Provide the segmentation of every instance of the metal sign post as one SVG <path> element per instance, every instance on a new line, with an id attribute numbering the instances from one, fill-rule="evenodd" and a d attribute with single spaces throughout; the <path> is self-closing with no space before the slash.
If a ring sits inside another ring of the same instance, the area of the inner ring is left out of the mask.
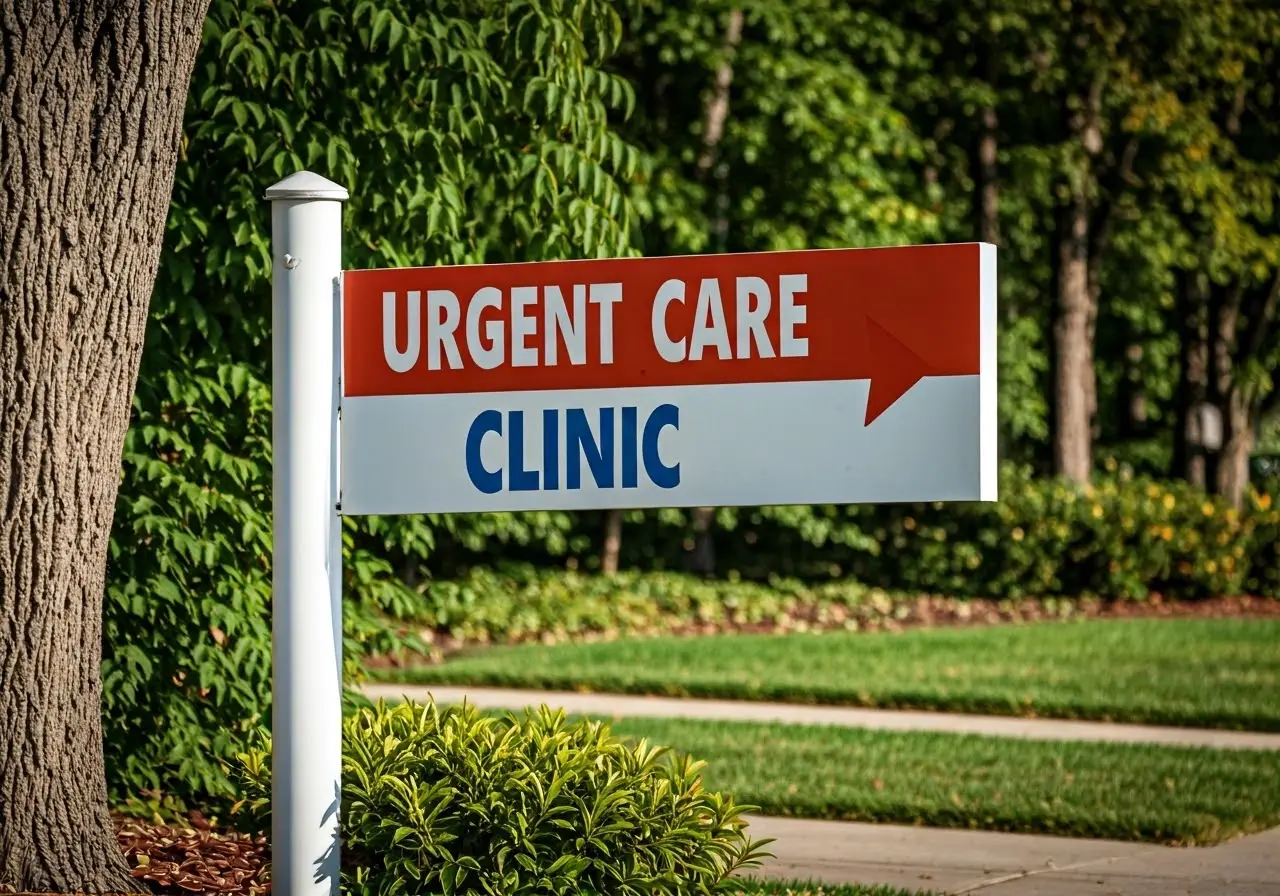
<path id="1" fill-rule="evenodd" d="M 340 334 L 336 324 L 341 267 L 342 204 L 349 196 L 344 188 L 310 172 L 298 172 L 266 190 L 266 198 L 272 202 L 273 520 L 273 698 L 272 889 L 279 896 L 338 896 L 342 707 L 341 548 L 337 482 L 337 414 Z"/>

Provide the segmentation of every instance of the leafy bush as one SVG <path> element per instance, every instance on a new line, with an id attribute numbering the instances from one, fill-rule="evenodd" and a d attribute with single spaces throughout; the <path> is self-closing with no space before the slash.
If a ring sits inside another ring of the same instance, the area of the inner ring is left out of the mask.
<path id="1" fill-rule="evenodd" d="M 634 214 L 624 188 L 641 161 L 608 120 L 633 102 L 629 84 L 601 68 L 620 40 L 619 2 L 588 0 L 568 6 L 524 0 L 329 0 L 213 0 L 191 83 L 182 148 L 123 463 L 105 602 L 105 728 L 110 785 L 118 800 L 147 789 L 199 800 L 231 793 L 219 765 L 234 738 L 268 717 L 270 689 L 270 215 L 263 188 L 301 167 L 325 174 L 352 189 L 345 213 L 344 261 L 349 268 L 630 254 Z M 352 521 L 347 530 L 347 646 L 385 646 L 385 629 L 367 624 L 371 608 L 394 615 L 412 593 L 402 584 L 441 540 L 472 546 L 479 540 L 538 540 L 541 549 L 554 549 L 572 517 L 544 514 Z"/>
<path id="2" fill-rule="evenodd" d="M 1256 494 L 1250 495 L 1250 502 L 1246 512 L 1252 531 L 1252 547 L 1248 579 L 1246 585 L 1249 593 L 1280 598 L 1280 507 L 1271 494 Z"/>
<path id="3" fill-rule="evenodd" d="M 1084 489 L 1059 479 L 1035 478 L 1027 469 L 1007 467 L 1002 470 L 999 502 L 920 505 L 820 506 L 718 509 L 716 545 L 719 572 L 761 581 L 780 574 L 815 581 L 849 577 L 891 591 L 1005 598 L 1092 595 L 1107 598 L 1141 599 L 1154 592 L 1178 599 L 1251 593 L 1280 597 L 1280 573 L 1276 573 L 1276 513 L 1269 496 L 1255 495 L 1243 514 L 1183 482 L 1137 477 L 1117 468 Z M 688 528 L 682 512 L 665 511 L 634 517 L 624 536 L 630 566 L 649 568 L 679 564 Z"/>
<path id="4" fill-rule="evenodd" d="M 767 842 L 749 839 L 741 815 L 751 807 L 736 806 L 731 797 L 702 790 L 700 774 L 704 764 L 646 744 L 626 745 L 599 722 L 569 723 L 562 712 L 541 711 L 498 718 L 480 714 L 472 707 L 380 703 L 351 715 L 344 726 L 343 801 L 341 818 L 343 892 L 365 896 L 425 893 L 460 894 L 618 894 L 702 894 L 718 891 L 735 871 L 756 865 Z M 239 813 L 257 832 L 270 830 L 270 741 L 238 756 L 237 776 L 244 798 Z"/>
<path id="5" fill-rule="evenodd" d="M 1002 484 L 1002 500 L 996 504 L 883 509 L 872 533 L 881 548 L 875 559 L 853 564 L 854 575 L 908 590 L 1003 597 L 1030 595 L 1095 595 L 1111 598 L 1141 599 L 1154 592 L 1181 599 L 1243 593 L 1254 563 L 1264 559 L 1255 514 L 1240 514 L 1185 483 L 1112 475 L 1085 489 L 1057 480 L 1032 479 L 1025 471 L 1008 470 Z"/>

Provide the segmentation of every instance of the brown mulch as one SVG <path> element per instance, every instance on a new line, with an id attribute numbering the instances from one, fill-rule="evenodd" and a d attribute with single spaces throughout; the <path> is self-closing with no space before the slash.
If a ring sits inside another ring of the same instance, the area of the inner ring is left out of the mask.
<path id="1" fill-rule="evenodd" d="M 270 892 L 271 886 L 267 879 L 268 838 L 216 830 L 198 813 L 191 813 L 186 826 L 170 826 L 121 817 L 115 818 L 117 836 L 140 890 L 150 887 L 154 893 L 175 895 L 195 893 L 218 894 L 222 896 L 261 896 Z"/>
<path id="2" fill-rule="evenodd" d="M 846 630 L 853 628 L 862 631 L 898 631 L 927 627 L 968 627 L 1077 619 L 1192 618 L 1234 618 L 1247 619 L 1280 618 L 1280 599 L 1248 596 L 1219 597 L 1193 600 L 1169 599 L 1157 594 L 1140 601 L 1085 598 L 1000 600 L 927 595 L 911 598 L 885 596 L 883 603 L 871 602 L 853 607 L 800 605 L 783 618 L 757 623 L 742 623 L 729 618 L 711 622 L 638 632 L 596 631 L 551 634 L 531 632 L 493 642 L 456 638 L 446 633 L 428 630 L 414 633 L 432 648 L 429 657 L 406 651 L 400 654 L 369 656 L 363 661 L 368 669 L 439 663 L 454 653 L 493 645 L 537 642 L 551 643 L 569 640 L 586 642 L 655 635 L 690 636 L 730 633 L 770 634 L 797 631 Z"/>

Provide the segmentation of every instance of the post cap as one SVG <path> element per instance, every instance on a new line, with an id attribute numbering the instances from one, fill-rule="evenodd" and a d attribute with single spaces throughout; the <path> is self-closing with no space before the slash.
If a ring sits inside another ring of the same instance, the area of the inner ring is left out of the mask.
<path id="1" fill-rule="evenodd" d="M 272 201 L 283 200 L 326 200 L 345 201 L 350 197 L 347 189 L 320 175 L 307 171 L 298 171 L 275 184 L 265 190 L 265 198 Z"/>

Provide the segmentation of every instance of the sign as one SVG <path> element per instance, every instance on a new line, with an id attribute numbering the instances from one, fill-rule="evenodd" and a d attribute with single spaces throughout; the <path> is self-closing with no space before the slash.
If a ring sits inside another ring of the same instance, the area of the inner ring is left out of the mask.
<path id="1" fill-rule="evenodd" d="M 995 499 L 995 247 L 976 244 L 346 271 L 342 276 L 341 510 L 347 514 Z"/>
<path id="2" fill-rule="evenodd" d="M 287 896 L 339 896 L 342 747 L 342 515 L 710 505 L 988 500 L 996 498 L 995 247 L 986 244 L 356 271 L 341 272 L 343 186 L 301 170 L 265 191 L 272 205 L 273 546 L 272 873 L 274 891 Z"/>

